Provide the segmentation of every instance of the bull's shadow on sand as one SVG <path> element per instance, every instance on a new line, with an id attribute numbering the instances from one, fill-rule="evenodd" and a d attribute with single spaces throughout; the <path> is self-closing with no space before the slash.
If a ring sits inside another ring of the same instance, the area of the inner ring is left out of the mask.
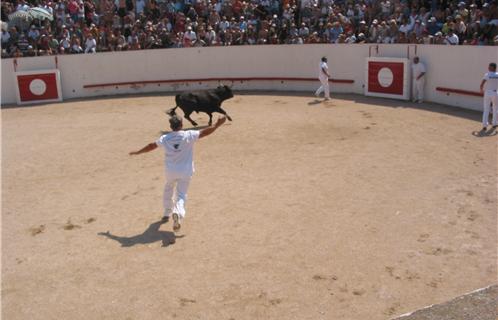
<path id="1" fill-rule="evenodd" d="M 163 224 L 160 220 L 149 225 L 147 229 L 142 233 L 137 235 L 131 236 L 119 236 L 111 234 L 109 231 L 103 232 L 97 234 L 108 238 L 116 241 L 120 243 L 122 247 L 131 247 L 140 244 L 149 244 L 160 241 L 162 242 L 162 247 L 166 247 L 175 243 L 177 238 L 183 238 L 184 236 L 179 236 L 174 233 L 170 231 L 160 231 L 159 228 Z"/>

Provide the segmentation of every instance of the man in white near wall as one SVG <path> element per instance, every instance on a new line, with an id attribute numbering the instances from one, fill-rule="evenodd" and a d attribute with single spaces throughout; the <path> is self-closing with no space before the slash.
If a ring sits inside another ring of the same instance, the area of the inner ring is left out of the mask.
<path id="1" fill-rule="evenodd" d="M 172 132 L 163 135 L 155 142 L 150 143 L 143 148 L 137 151 L 128 153 L 131 155 L 136 155 L 154 150 L 159 146 L 163 146 L 165 153 L 165 160 L 166 182 L 163 195 L 164 213 L 162 220 L 163 223 L 167 222 L 172 214 L 174 223 L 172 228 L 175 232 L 179 230 L 181 226 L 181 222 L 185 216 L 185 205 L 189 183 L 194 172 L 193 153 L 193 146 L 198 140 L 211 134 L 225 122 L 227 118 L 223 117 L 218 119 L 215 125 L 198 131 L 192 130 L 187 131 L 183 130 L 183 122 L 181 117 L 174 115 L 169 121 Z M 175 193 L 175 199 L 172 198 Z"/>
<path id="2" fill-rule="evenodd" d="M 319 68 L 319 75 L 318 77 L 321 83 L 321 86 L 316 90 L 315 94 L 318 98 L 322 91 L 323 93 L 324 91 L 325 100 L 329 100 L 330 99 L 330 95 L 329 82 L 330 75 L 328 71 L 327 58 L 322 56 Z"/>
<path id="3" fill-rule="evenodd" d="M 497 63 L 490 63 L 488 67 L 488 72 L 484 74 L 483 80 L 481 82 L 480 87 L 481 93 L 484 93 L 483 118 L 482 117 L 483 132 L 487 129 L 489 117 L 490 107 L 492 105 L 493 114 L 492 121 L 492 125 L 495 129 L 498 125 L 498 82 Z"/>
<path id="4" fill-rule="evenodd" d="M 413 85 L 412 83 L 413 89 L 413 101 L 415 102 L 422 103 L 424 96 L 424 90 L 426 70 L 425 66 L 421 61 L 420 63 L 419 57 L 415 56 L 413 60 L 412 69 Z"/>

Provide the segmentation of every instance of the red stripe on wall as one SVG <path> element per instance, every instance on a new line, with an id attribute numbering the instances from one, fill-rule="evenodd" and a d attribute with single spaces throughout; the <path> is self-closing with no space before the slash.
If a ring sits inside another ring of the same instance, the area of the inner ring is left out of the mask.
<path id="1" fill-rule="evenodd" d="M 185 79 L 163 80 L 134 81 L 124 82 L 108 83 L 94 84 L 84 85 L 83 88 L 88 88 L 107 87 L 111 86 L 134 85 L 148 84 L 169 83 L 196 82 L 217 81 L 228 81 L 232 82 L 239 81 L 301 81 L 312 81 L 317 82 L 320 80 L 313 78 L 301 78 L 285 77 L 281 78 L 277 77 L 249 77 L 247 78 L 214 78 L 192 79 Z M 336 83 L 345 83 L 350 84 L 354 83 L 354 80 L 344 79 L 330 79 L 329 82 Z"/>
<path id="2" fill-rule="evenodd" d="M 481 97 L 484 95 L 481 93 L 476 91 L 472 91 L 457 89 L 441 87 L 436 87 L 436 90 L 439 91 L 449 93 L 454 93 L 464 95 L 474 96 Z"/>

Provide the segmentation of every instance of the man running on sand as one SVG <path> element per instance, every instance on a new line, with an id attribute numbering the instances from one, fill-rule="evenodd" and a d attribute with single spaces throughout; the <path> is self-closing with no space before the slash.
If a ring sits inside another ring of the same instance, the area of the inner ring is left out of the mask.
<path id="1" fill-rule="evenodd" d="M 183 131 L 183 122 L 181 117 L 175 115 L 170 118 L 170 126 L 173 131 L 163 135 L 155 142 L 150 143 L 143 148 L 137 151 L 128 153 L 131 155 L 136 155 L 148 152 L 153 150 L 160 146 L 164 147 L 165 153 L 165 162 L 166 180 L 163 197 L 164 210 L 163 223 L 169 221 L 169 217 L 172 215 L 174 223 L 172 228 L 175 232 L 180 229 L 182 220 L 185 218 L 185 205 L 189 183 L 194 172 L 193 153 L 193 146 L 196 141 L 211 134 L 225 122 L 227 118 L 223 117 L 218 119 L 215 125 L 198 131 L 194 130 Z M 175 193 L 175 199 L 172 198 Z"/>

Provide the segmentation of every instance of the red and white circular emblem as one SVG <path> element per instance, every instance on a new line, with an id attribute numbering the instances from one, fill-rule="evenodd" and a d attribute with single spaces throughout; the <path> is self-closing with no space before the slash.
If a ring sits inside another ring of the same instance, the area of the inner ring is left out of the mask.
<path id="1" fill-rule="evenodd" d="M 43 95 L 46 91 L 47 87 L 46 82 L 40 79 L 34 79 L 30 82 L 29 86 L 29 90 L 30 90 L 32 94 L 39 96 Z"/>
<path id="2" fill-rule="evenodd" d="M 381 86 L 385 88 L 390 87 L 393 81 L 394 77 L 393 73 L 390 68 L 384 67 L 380 69 L 377 76 L 378 77 L 378 81 Z"/>

